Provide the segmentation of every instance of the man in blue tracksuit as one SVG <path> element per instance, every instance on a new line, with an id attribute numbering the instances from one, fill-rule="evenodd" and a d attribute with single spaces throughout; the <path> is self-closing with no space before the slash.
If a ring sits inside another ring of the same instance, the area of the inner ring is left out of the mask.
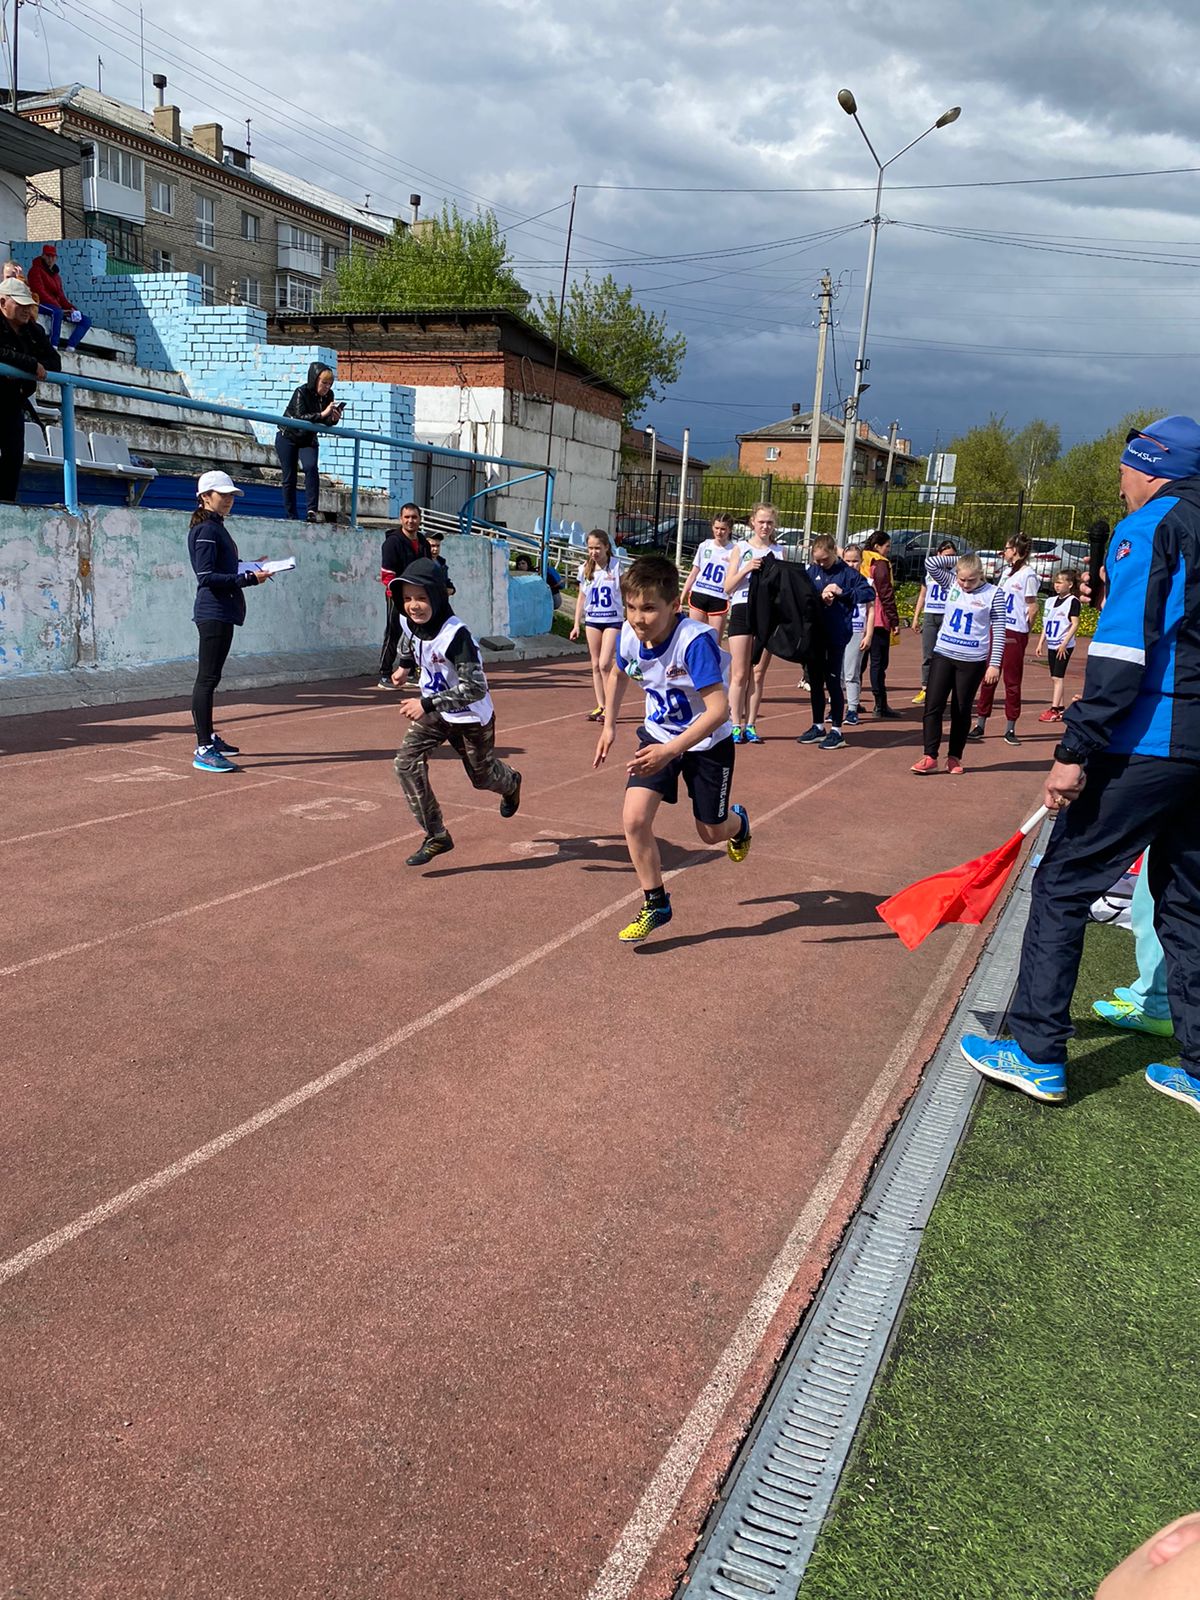
<path id="1" fill-rule="evenodd" d="M 1063 1101 L 1070 1006 L 1085 936 L 1088 906 L 1153 841 L 1147 867 L 1158 934 L 1166 956 L 1169 1004 L 1181 1053 L 1178 1069 L 1155 1062 L 1145 1072 L 1150 1086 L 1200 1111 L 1200 423 L 1173 415 L 1129 435 L 1120 462 L 1121 495 L 1128 513 L 1113 532 L 1106 557 L 1108 596 L 1088 657 L 1083 696 L 1064 713 L 1064 732 L 1045 786 L 1046 804 L 1059 814 L 1043 861 L 1035 877 L 1016 996 L 1009 1015 L 1013 1038 L 993 1042 L 973 1035 L 962 1039 L 962 1052 L 982 1074 L 1046 1101 Z"/>
<path id="2" fill-rule="evenodd" d="M 865 577 L 838 556 L 836 542 L 831 536 L 819 535 L 812 544 L 813 561 L 807 568 L 808 576 L 823 602 L 821 615 L 826 641 L 824 678 L 813 672 L 810 690 L 813 726 L 796 741 L 801 744 L 816 744 L 823 750 L 841 749 L 846 745 L 842 730 L 845 707 L 845 694 L 842 681 L 842 666 L 853 629 L 855 606 L 874 604 L 874 590 Z M 825 722 L 826 695 L 829 701 L 829 723 Z"/>

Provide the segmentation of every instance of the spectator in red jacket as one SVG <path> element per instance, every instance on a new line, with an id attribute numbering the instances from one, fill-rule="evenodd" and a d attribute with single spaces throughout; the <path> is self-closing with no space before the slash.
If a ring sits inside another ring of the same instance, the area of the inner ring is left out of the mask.
<path id="1" fill-rule="evenodd" d="M 47 242 L 30 267 L 27 282 L 40 303 L 39 315 L 50 319 L 50 336 L 53 346 L 58 347 L 64 315 L 74 324 L 66 348 L 74 349 L 92 325 L 91 320 L 78 311 L 67 297 L 56 260 L 56 246 Z"/>
<path id="2" fill-rule="evenodd" d="M 875 703 L 874 714 L 876 718 L 895 718 L 900 714 L 888 705 L 886 677 L 893 634 L 899 637 L 899 615 L 889 558 L 891 539 L 886 532 L 879 531 L 868 536 L 864 543 L 861 570 L 875 591 L 874 624 L 870 648 L 870 684 Z"/>

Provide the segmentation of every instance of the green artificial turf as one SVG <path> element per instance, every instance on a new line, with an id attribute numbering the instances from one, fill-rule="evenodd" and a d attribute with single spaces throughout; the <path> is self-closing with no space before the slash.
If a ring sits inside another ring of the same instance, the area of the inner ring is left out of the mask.
<path id="1" fill-rule="evenodd" d="M 1101 1577 L 1135 1545 L 1175 1516 L 1200 1507 L 1200 1243 L 1200 1116 L 1151 1090 L 1141 1075 L 1153 1059 L 1177 1060 L 1173 1042 L 1117 1033 L 1090 1017 L 1090 1003 L 1135 976 L 1132 936 L 1121 929 L 1091 928 L 1076 996 L 1066 1105 L 1043 1106 L 1014 1091 L 989 1086 L 927 1230 L 897 1338 L 833 1508 L 799 1591 L 800 1600 L 1090 1600 Z"/>

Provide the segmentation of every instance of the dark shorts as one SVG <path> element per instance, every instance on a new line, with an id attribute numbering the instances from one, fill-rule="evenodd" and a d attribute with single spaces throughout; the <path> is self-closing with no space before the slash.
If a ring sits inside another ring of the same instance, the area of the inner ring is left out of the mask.
<path id="1" fill-rule="evenodd" d="M 1055 647 L 1048 647 L 1048 653 L 1047 657 L 1050 676 L 1056 679 L 1065 678 L 1070 661 L 1072 652 L 1068 652 L 1065 658 L 1060 660 Z"/>
<path id="2" fill-rule="evenodd" d="M 729 601 L 727 596 L 716 596 L 698 592 L 693 589 L 689 595 L 688 602 L 691 607 L 708 615 L 722 615 L 729 609 Z"/>
<path id="3" fill-rule="evenodd" d="M 728 634 L 730 638 L 749 636 L 752 632 L 749 622 L 748 603 L 743 602 L 731 604 L 729 612 Z"/>
<path id="4" fill-rule="evenodd" d="M 601 632 L 613 629 L 619 629 L 623 624 L 619 621 L 604 621 L 598 622 L 590 621 L 585 618 L 585 626 L 590 629 Z"/>
<path id="5" fill-rule="evenodd" d="M 665 804 L 677 803 L 679 779 L 682 774 L 697 822 L 716 824 L 725 821 L 729 813 L 729 801 L 735 753 L 732 735 L 706 750 L 686 752 L 670 761 L 662 771 L 649 777 L 630 777 L 626 786 L 648 789 L 660 794 Z M 638 729 L 639 747 L 656 742 L 643 726 Z"/>

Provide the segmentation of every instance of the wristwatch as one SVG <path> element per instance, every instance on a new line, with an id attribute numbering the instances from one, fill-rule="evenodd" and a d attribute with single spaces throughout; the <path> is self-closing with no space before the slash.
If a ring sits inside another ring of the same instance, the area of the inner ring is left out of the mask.
<path id="1" fill-rule="evenodd" d="M 1057 745 L 1053 753 L 1053 757 L 1056 762 L 1082 766 L 1086 765 L 1087 758 L 1085 754 L 1072 747 L 1064 741 Z"/>

